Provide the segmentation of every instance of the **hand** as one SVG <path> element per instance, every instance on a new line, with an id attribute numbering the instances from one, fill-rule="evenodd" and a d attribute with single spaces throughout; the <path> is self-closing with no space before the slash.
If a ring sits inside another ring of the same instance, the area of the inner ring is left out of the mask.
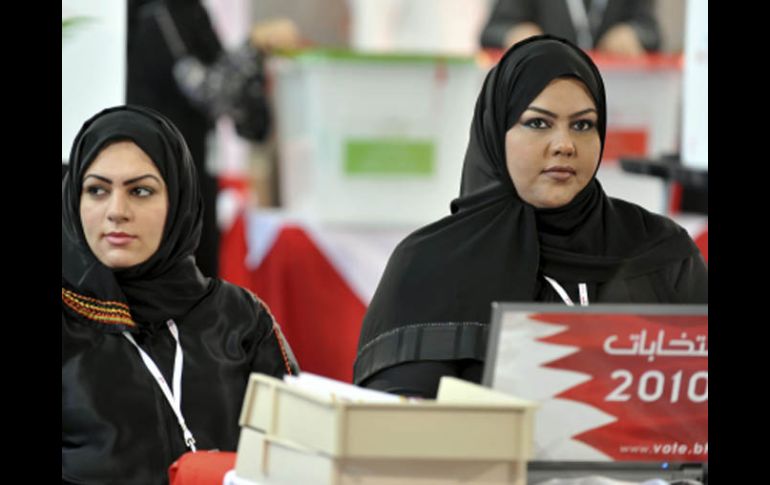
<path id="1" fill-rule="evenodd" d="M 290 20 L 286 18 L 277 18 L 255 24 L 250 35 L 250 41 L 256 48 L 268 51 L 296 49 L 300 44 L 300 37 L 299 32 L 295 24 Z"/>
<path id="2" fill-rule="evenodd" d="M 627 24 L 619 24 L 612 28 L 602 37 L 597 45 L 597 50 L 611 54 L 632 57 L 642 56 L 645 52 L 633 28 Z"/>
<path id="3" fill-rule="evenodd" d="M 517 25 L 509 30 L 506 35 L 504 41 L 506 45 L 502 46 L 506 49 L 510 47 L 514 44 L 529 37 L 542 34 L 543 32 L 537 24 L 530 22 L 524 22 Z"/>

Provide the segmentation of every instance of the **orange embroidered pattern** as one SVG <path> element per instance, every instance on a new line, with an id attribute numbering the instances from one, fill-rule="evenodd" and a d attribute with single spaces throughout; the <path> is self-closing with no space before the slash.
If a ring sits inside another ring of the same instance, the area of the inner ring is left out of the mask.
<path id="1" fill-rule="evenodd" d="M 280 328 L 277 323 L 274 322 L 273 327 L 274 334 L 279 344 L 279 347 L 281 352 L 285 367 L 287 371 L 288 375 L 293 375 L 293 374 L 286 351 L 285 350 L 282 332 L 281 333 Z"/>
<path id="2" fill-rule="evenodd" d="M 106 324 L 120 324 L 132 327 L 136 325 L 131 316 L 128 306 L 124 303 L 113 301 L 104 301 L 78 294 L 64 288 L 62 288 L 62 302 L 77 313 L 91 320 Z"/>
<path id="3" fill-rule="evenodd" d="M 247 289 L 248 293 L 258 302 L 262 305 L 270 317 L 273 323 L 273 331 L 279 344 L 279 346 L 288 375 L 293 375 L 289 359 L 284 346 L 284 336 L 279 326 L 268 305 L 253 292 Z"/>

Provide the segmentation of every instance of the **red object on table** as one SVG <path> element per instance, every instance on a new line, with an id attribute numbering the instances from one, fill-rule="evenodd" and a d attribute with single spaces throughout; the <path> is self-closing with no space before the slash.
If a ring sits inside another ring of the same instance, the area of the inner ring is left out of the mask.
<path id="1" fill-rule="evenodd" d="M 204 485 L 221 484 L 226 473 L 235 467 L 236 452 L 202 451 L 185 453 L 169 467 L 169 479 L 170 485 Z"/>

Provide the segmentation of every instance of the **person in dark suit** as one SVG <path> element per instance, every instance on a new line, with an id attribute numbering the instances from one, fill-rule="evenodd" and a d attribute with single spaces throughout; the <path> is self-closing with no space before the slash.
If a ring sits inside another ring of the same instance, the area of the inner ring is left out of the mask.
<path id="1" fill-rule="evenodd" d="M 653 12 L 653 0 L 497 0 L 481 37 L 481 46 L 489 48 L 506 48 L 528 37 L 545 33 L 555 35 L 569 40 L 585 50 L 595 50 L 612 54 L 635 56 L 660 49 L 661 42 L 659 26 Z"/>

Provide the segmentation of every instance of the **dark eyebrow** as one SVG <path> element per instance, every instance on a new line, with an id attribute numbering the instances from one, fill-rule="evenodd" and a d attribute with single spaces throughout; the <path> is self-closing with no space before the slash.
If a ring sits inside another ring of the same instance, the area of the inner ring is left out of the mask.
<path id="1" fill-rule="evenodd" d="M 155 176 L 151 174 L 146 174 L 124 181 L 123 186 L 132 184 L 145 178 L 152 178 L 157 182 L 162 185 L 162 182 Z M 110 179 L 99 175 L 93 174 L 88 174 L 84 179 L 84 180 L 90 177 L 93 177 L 106 183 L 111 184 L 114 182 Z"/>
<path id="2" fill-rule="evenodd" d="M 559 118 L 556 114 L 547 110 L 533 106 L 527 107 L 527 110 L 535 111 L 549 116 L 553 118 Z M 568 117 L 573 118 L 581 116 L 587 114 L 591 112 L 597 114 L 597 111 L 593 108 L 587 108 L 589 109 L 582 110 L 573 114 Z"/>
<path id="3" fill-rule="evenodd" d="M 145 178 L 151 178 L 155 180 L 158 184 L 162 185 L 162 184 L 161 180 L 157 177 L 151 174 L 145 174 L 125 181 L 123 185 L 129 185 L 139 181 Z"/>

